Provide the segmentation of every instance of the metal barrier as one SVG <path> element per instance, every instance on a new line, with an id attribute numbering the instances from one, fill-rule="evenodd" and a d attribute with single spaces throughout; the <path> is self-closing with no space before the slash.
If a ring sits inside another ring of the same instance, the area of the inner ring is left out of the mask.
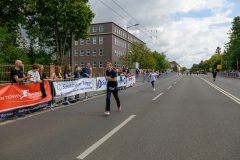
<path id="1" fill-rule="evenodd" d="M 136 84 L 138 84 L 150 82 L 150 79 L 149 74 L 136 74 L 135 76 L 136 80 Z M 178 73 L 174 73 L 170 72 L 172 73 L 161 73 L 160 77 L 159 75 L 157 79 L 159 80 L 163 78 L 175 75 L 178 75 Z"/>
<path id="2" fill-rule="evenodd" d="M 86 99 L 99 95 L 106 93 L 106 90 L 99 90 L 95 91 L 87 92 L 86 96 L 85 93 L 77 94 L 65 97 L 57 97 L 55 92 L 55 88 L 53 84 L 54 81 L 49 81 L 49 83 L 50 89 L 48 86 L 47 90 L 49 94 L 51 91 L 52 96 L 52 100 L 51 98 L 43 102 L 45 103 L 49 102 L 48 103 L 47 105 L 45 104 L 44 106 L 38 107 L 39 109 L 44 108 L 50 108 L 52 111 L 54 107 L 62 106 L 60 107 L 62 107 L 71 103 L 74 103 L 81 100 Z M 150 79 L 148 74 L 137 74 L 139 75 L 135 75 L 135 84 L 149 83 Z M 157 78 L 159 79 L 175 75 L 179 74 L 177 73 L 163 73 Z M 26 82 L 22 82 L 20 83 L 16 83 L 22 85 L 33 84 L 38 85 L 39 83 Z M 22 105 L 25 107 L 20 106 L 20 109 L 26 110 L 28 109 L 28 106 Z M 0 84 L 0 88 L 1 87 L 5 85 L 11 85 L 14 83 L 7 83 L 5 84 Z M 119 90 L 122 90 L 127 88 L 127 86 L 123 86 L 119 87 Z M 69 79 L 68 81 L 73 81 L 78 80 L 80 79 L 71 78 L 73 79 Z M 0 111 L 0 114 L 4 113 L 8 113 L 8 111 L 6 112 L 2 110 L 2 107 Z M 21 93 L 18 98 L 20 98 L 24 97 L 24 93 Z M 60 80 L 57 82 L 65 81 L 67 80 Z M 27 103 L 26 101 L 22 101 L 22 103 Z M 20 94 L 23 90 L 22 90 L 18 93 Z M 39 94 L 40 94 L 38 89 L 38 92 L 35 92 Z M 11 101 L 7 103 L 12 103 Z M 126 77 L 126 81 L 127 83 L 127 79 Z M 29 93 L 30 95 L 33 93 Z M 31 104 L 30 107 L 32 107 Z M 43 99 L 45 98 L 40 98 Z M 21 112 L 24 113 L 26 112 Z M 1 121 L 1 116 L 0 119 Z"/>
<path id="3" fill-rule="evenodd" d="M 240 78 L 239 76 L 239 72 L 218 72 L 217 75 L 222 76 L 234 78 Z"/>

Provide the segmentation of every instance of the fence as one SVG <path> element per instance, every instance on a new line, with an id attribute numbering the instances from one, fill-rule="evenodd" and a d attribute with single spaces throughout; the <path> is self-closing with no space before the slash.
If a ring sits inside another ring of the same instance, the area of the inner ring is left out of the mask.
<path id="1" fill-rule="evenodd" d="M 217 75 L 222 76 L 234 78 L 240 78 L 239 76 L 239 72 L 218 72 Z"/>
<path id="2" fill-rule="evenodd" d="M 44 85 L 47 96 L 43 98 L 42 95 L 43 91 L 41 90 L 40 83 L 32 83 L 26 82 L 19 84 L 0 84 L 0 120 L 2 120 L 19 115 L 37 111 L 40 109 L 48 107 L 52 109 L 54 107 L 66 105 L 86 98 L 86 99 L 106 92 L 106 88 L 107 82 L 104 77 L 99 77 L 95 78 L 90 78 L 72 79 L 68 81 L 61 80 L 57 82 L 49 82 L 45 81 Z M 149 78 L 148 74 L 140 74 L 135 76 L 131 75 L 127 77 L 117 77 L 119 90 L 126 89 L 136 84 L 140 84 L 149 82 Z M 179 73 L 162 73 L 159 79 L 170 76 L 177 75 Z M 84 94 L 87 92 L 87 95 Z"/>

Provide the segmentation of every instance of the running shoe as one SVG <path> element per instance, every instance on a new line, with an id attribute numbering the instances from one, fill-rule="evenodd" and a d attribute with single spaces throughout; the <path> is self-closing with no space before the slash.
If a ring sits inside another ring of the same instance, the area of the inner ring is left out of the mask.
<path id="1" fill-rule="evenodd" d="M 118 111 L 121 111 L 121 107 L 122 106 L 118 107 Z"/>
<path id="2" fill-rule="evenodd" d="M 104 114 L 106 115 L 110 115 L 110 112 L 109 111 L 105 111 Z"/>
<path id="3" fill-rule="evenodd" d="M 153 88 L 153 91 L 155 91 L 155 88 Z"/>

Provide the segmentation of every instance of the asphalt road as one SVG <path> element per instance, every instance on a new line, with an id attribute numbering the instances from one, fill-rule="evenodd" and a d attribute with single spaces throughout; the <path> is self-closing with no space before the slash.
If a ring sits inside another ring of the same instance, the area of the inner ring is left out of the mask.
<path id="1" fill-rule="evenodd" d="M 79 159 L 94 160 L 206 160 L 240 160 L 240 97 L 239 93 L 240 87 L 240 80 L 236 79 L 226 78 L 217 76 L 216 82 L 212 82 L 212 77 L 208 75 L 200 75 L 184 76 L 180 75 L 161 79 L 156 82 L 156 90 L 154 93 L 150 83 L 130 88 L 119 92 L 122 108 L 121 112 L 117 112 L 117 105 L 112 95 L 111 100 L 111 116 L 104 116 L 105 103 L 106 95 L 101 95 L 73 105 L 64 107 L 59 107 L 51 111 L 42 112 L 25 118 L 16 120 L 10 123 L 0 123 L 0 160 L 75 160 Z"/>

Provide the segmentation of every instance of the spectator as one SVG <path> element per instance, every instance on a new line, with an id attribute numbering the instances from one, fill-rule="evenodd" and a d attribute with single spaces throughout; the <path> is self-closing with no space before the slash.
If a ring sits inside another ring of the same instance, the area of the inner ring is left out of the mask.
<path id="1" fill-rule="evenodd" d="M 40 80 L 42 80 L 42 84 L 41 82 L 40 86 L 42 93 L 42 98 L 45 98 L 47 96 L 44 85 L 44 79 L 47 80 L 49 80 L 46 78 L 48 78 L 43 72 L 44 68 L 43 65 L 39 65 L 39 68 Z"/>
<path id="2" fill-rule="evenodd" d="M 23 82 L 25 80 L 30 79 L 32 75 L 30 74 L 26 76 L 24 75 L 23 68 L 22 70 L 23 65 L 21 60 L 16 60 L 15 63 L 15 68 L 11 70 L 12 83 L 16 83 Z"/>
<path id="3" fill-rule="evenodd" d="M 90 63 L 88 62 L 87 62 L 85 67 L 82 69 L 83 73 L 83 76 L 81 77 L 86 78 L 91 78 L 91 74 L 90 76 L 91 72 L 91 71 L 89 67 L 90 67 Z M 86 91 L 85 93 L 85 98 L 87 99 L 88 98 L 87 93 Z"/>
<path id="4" fill-rule="evenodd" d="M 74 75 L 76 79 L 80 79 L 81 77 L 80 67 L 79 66 L 75 66 Z M 76 94 L 75 97 L 76 102 L 77 101 L 81 101 L 79 98 L 79 94 Z"/>
<path id="5" fill-rule="evenodd" d="M 28 75 L 32 75 L 32 77 L 27 81 L 31 82 L 42 83 L 42 80 L 40 79 L 39 68 L 39 64 L 33 64 L 32 67 L 33 69 L 29 71 L 28 70 Z"/>
<path id="6" fill-rule="evenodd" d="M 70 67 L 70 65 L 66 65 L 65 67 L 64 74 L 64 80 L 66 81 L 70 81 L 71 78 L 75 76 L 71 76 Z M 64 102 L 65 100 L 64 105 L 66 105 L 71 104 L 69 103 L 71 102 L 67 101 L 67 97 L 64 97 Z"/>
<path id="7" fill-rule="evenodd" d="M 136 71 L 136 75 L 137 75 L 141 72 L 140 71 L 137 67 Z"/>
<path id="8" fill-rule="evenodd" d="M 54 100 L 55 94 L 55 90 L 53 84 L 52 80 L 53 81 L 56 81 L 57 82 L 62 79 L 61 74 L 61 67 L 57 66 L 56 68 L 55 66 L 55 72 L 50 75 L 50 80 L 51 78 L 50 85 L 52 96 L 52 104 L 54 104 L 50 107 L 54 107 L 59 105 L 56 103 L 55 102 L 55 98 Z"/>
<path id="9" fill-rule="evenodd" d="M 31 78 L 32 76 L 33 75 L 29 74 L 26 76 L 25 77 L 22 67 L 23 69 L 23 64 L 21 60 L 16 60 L 15 63 L 15 68 L 11 70 L 12 83 L 19 83 L 25 81 L 23 80 L 27 80 Z M 25 116 L 21 114 L 22 115 L 18 115 L 18 117 L 25 117 Z"/>

